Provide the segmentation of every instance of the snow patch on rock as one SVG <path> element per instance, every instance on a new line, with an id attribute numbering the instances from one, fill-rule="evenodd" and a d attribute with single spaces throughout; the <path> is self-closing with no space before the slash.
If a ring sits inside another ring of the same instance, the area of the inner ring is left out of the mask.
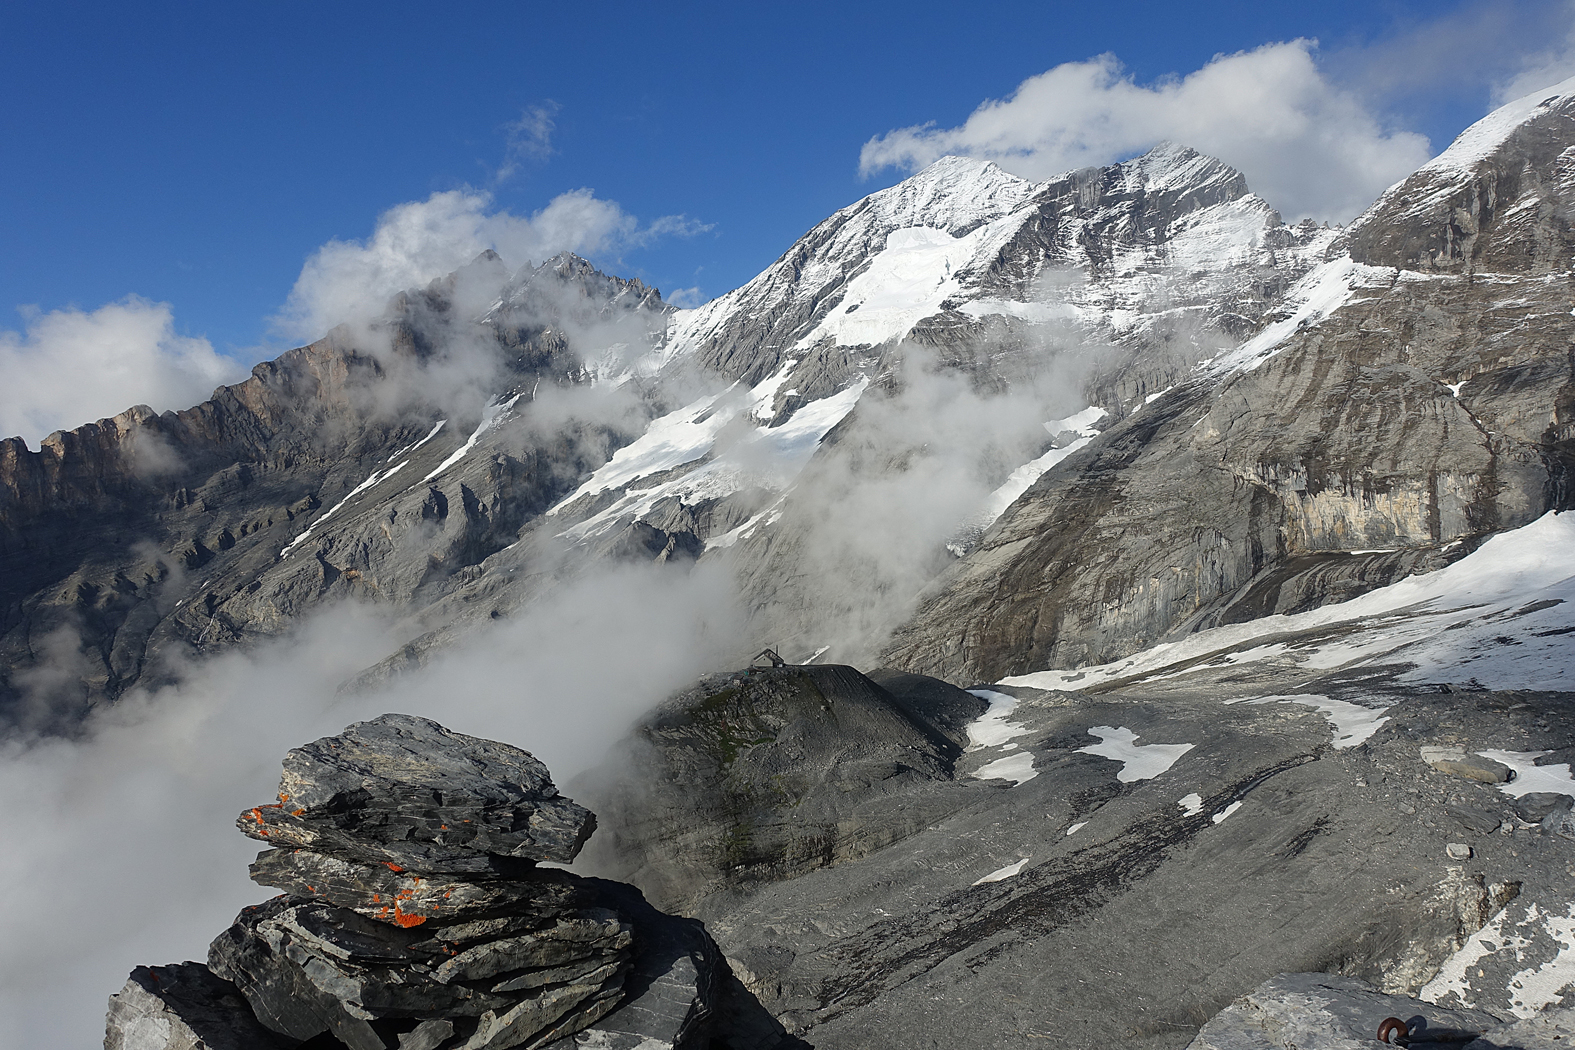
<path id="1" fill-rule="evenodd" d="M 1129 783 L 1154 778 L 1170 769 L 1184 754 L 1194 748 L 1194 743 L 1137 745 L 1138 734 L 1125 727 L 1096 726 L 1089 729 L 1089 734 L 1100 738 L 1100 743 L 1078 749 L 1076 753 L 1085 753 L 1111 759 L 1123 763 L 1117 774 L 1118 782 Z"/>

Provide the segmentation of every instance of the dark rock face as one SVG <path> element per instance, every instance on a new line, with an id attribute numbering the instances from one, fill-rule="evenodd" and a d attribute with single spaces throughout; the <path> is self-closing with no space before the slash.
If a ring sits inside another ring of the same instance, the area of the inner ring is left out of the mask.
<path id="1" fill-rule="evenodd" d="M 1147 406 L 1039 479 L 983 538 L 977 550 L 947 571 L 885 655 L 892 666 L 966 681 L 1108 661 L 1197 629 L 1340 601 L 1468 553 L 1481 538 L 1571 505 L 1575 467 L 1570 341 L 1575 335 L 1567 285 L 1513 253 L 1495 260 L 1502 270 L 1461 275 L 1357 268 L 1342 278 L 1352 293 L 1331 315 L 1287 336 L 1272 356 L 1217 374 L 1203 374 Z M 1554 164 L 1518 203 L 1532 204 L 1552 186 L 1573 186 Z"/>
<path id="2" fill-rule="evenodd" d="M 1448 151 L 1390 190 L 1353 224 L 1346 238 L 1353 259 L 1373 265 L 1463 273 L 1483 271 L 1545 274 L 1566 270 L 1575 235 L 1570 208 L 1575 165 L 1568 151 L 1575 138 L 1575 98 L 1553 96 L 1539 104 L 1484 155 L 1471 152 L 1456 163 Z M 1475 127 L 1462 135 L 1459 147 L 1470 147 Z"/>
<path id="3" fill-rule="evenodd" d="M 642 723 L 605 778 L 585 784 L 612 827 L 590 856 L 596 866 L 639 885 L 665 907 L 689 909 L 711 892 L 789 878 L 877 850 L 965 803 L 970 793 L 952 784 L 952 770 L 962 748 L 941 726 L 949 717 L 944 703 L 929 707 L 935 721 L 846 665 L 793 665 L 717 676 L 662 706 Z M 911 691 L 962 692 L 941 682 L 908 680 Z M 901 812 L 890 812 L 882 800 L 903 797 Z"/>
<path id="4" fill-rule="evenodd" d="M 968 558 L 950 568 L 884 656 L 893 666 L 960 679 L 993 678 L 1034 669 L 1104 662 L 1202 628 L 1340 601 L 1467 553 L 1482 537 L 1570 506 L 1575 478 L 1575 371 L 1569 350 L 1575 327 L 1569 308 L 1570 202 L 1575 199 L 1575 97 L 1555 98 L 1513 125 L 1468 131 L 1457 145 L 1388 192 L 1335 243 L 1325 271 L 1344 299 L 1327 317 L 1310 314 L 1267 355 L 1199 371 L 1042 477 L 997 523 Z M 1295 316 L 1289 302 L 1269 322 Z"/>
<path id="5" fill-rule="evenodd" d="M 111 1005 L 106 1046 L 114 1050 L 190 1050 L 330 1044 L 358 1050 L 487 1050 L 554 1045 L 597 1024 L 603 1046 L 705 1047 L 714 1033 L 730 1034 L 739 1048 L 766 1050 L 793 1042 L 731 977 L 703 926 L 655 911 L 635 888 L 535 866 L 535 859 L 574 858 L 594 824 L 591 814 L 558 794 L 545 767 L 527 753 L 500 743 L 456 734 L 429 720 L 389 714 L 289 752 L 282 781 L 284 817 L 244 814 L 239 824 L 248 835 L 283 844 L 262 854 L 252 869 L 254 880 L 289 891 L 243 912 L 210 946 L 207 965 L 139 969 Z"/>
<path id="6" fill-rule="evenodd" d="M 490 252 L 452 276 L 396 298 L 371 338 L 342 329 L 254 368 L 253 376 L 189 410 L 157 414 L 143 406 L 45 439 L 36 453 L 17 438 L 0 439 L 0 719 L 50 730 L 72 726 L 88 707 L 111 700 L 139 681 L 160 680 L 162 654 L 213 650 L 246 638 L 273 635 L 321 603 L 347 598 L 420 607 L 467 583 L 465 572 L 519 538 L 519 530 L 628 438 L 607 425 L 572 423 L 549 434 L 530 434 L 464 399 L 452 404 L 428 393 L 456 353 L 498 396 L 526 410 L 539 389 L 583 385 L 591 379 L 585 355 L 604 336 L 642 348 L 663 331 L 669 311 L 652 288 L 600 274 L 571 255 L 510 275 Z M 75 677 L 27 711 L 16 709 L 27 674 L 51 637 L 70 634 Z M 470 452 L 437 472 L 470 437 Z"/>

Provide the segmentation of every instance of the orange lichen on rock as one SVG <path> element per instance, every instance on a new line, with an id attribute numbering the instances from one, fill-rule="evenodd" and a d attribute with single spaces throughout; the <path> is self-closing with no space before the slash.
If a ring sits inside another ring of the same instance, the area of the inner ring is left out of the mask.
<path id="1" fill-rule="evenodd" d="M 405 871 L 405 869 L 398 865 L 392 862 L 388 862 L 384 861 L 385 865 L 392 871 L 397 873 Z"/>
<path id="2" fill-rule="evenodd" d="M 407 928 L 416 926 L 424 923 L 428 919 L 425 916 L 403 913 L 396 903 L 393 920 L 399 926 Z"/>

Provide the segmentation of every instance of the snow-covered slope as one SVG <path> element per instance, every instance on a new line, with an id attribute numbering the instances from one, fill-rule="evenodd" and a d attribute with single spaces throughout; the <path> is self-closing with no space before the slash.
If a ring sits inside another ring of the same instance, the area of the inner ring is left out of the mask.
<path id="1" fill-rule="evenodd" d="M 1070 670 L 1046 670 L 1002 679 L 1004 684 L 1049 689 L 1086 689 L 1121 682 L 1149 682 L 1255 663 L 1318 670 L 1388 667 L 1400 683 L 1448 683 L 1495 689 L 1562 689 L 1575 675 L 1575 648 L 1568 639 L 1575 630 L 1575 514 L 1550 512 L 1531 524 L 1491 537 L 1474 553 L 1436 572 L 1413 576 L 1353 599 L 1299 614 L 1266 616 L 1244 623 L 1203 631 L 1176 642 L 1158 645 L 1116 662 Z"/>
<path id="2" fill-rule="evenodd" d="M 1568 268 L 1571 237 L 1570 202 L 1575 193 L 1575 77 L 1503 105 L 1462 133 L 1449 148 L 1388 190 L 1352 224 L 1345 242 L 1358 262 L 1412 269 L 1462 272 L 1511 271 L 1555 272 Z"/>
<path id="3" fill-rule="evenodd" d="M 840 211 L 815 227 L 753 281 L 697 309 L 673 312 L 660 346 L 597 375 L 618 380 L 635 375 L 659 388 L 670 375 L 721 374 L 736 386 L 674 410 L 553 511 L 568 538 L 586 540 L 641 519 L 662 527 L 700 516 L 699 543 L 722 548 L 778 517 L 776 496 L 792 485 L 814 443 L 847 414 L 872 382 L 889 395 L 906 357 L 941 363 L 984 387 L 1007 388 L 1060 372 L 1088 389 L 1082 401 L 1046 404 L 1039 442 L 989 480 L 994 491 L 959 528 L 958 554 L 1040 475 L 1096 437 L 1099 428 L 1128 415 L 1257 331 L 1284 292 L 1318 263 L 1335 232 L 1306 225 L 1288 229 L 1232 168 L 1183 146 L 1166 144 L 1130 161 L 1033 184 L 982 161 L 951 156 Z M 754 495 L 714 518 L 715 501 L 747 491 Z M 1303 320 L 1292 310 L 1281 328 Z"/>

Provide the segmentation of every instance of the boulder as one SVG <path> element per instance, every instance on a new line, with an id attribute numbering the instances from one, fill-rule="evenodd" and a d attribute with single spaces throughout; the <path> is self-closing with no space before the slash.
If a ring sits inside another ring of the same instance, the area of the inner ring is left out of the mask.
<path id="1" fill-rule="evenodd" d="M 1437 747 L 1422 747 L 1421 759 L 1433 769 L 1490 784 L 1507 783 L 1514 777 L 1513 770 L 1504 764 L 1482 756 L 1468 753 L 1463 748 Z"/>

